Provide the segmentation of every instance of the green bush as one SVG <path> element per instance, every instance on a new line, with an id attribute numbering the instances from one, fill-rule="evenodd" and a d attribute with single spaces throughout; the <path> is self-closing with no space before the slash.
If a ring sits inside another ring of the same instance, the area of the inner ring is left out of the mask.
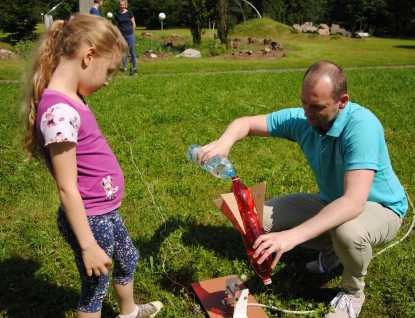
<path id="1" fill-rule="evenodd" d="M 292 34 L 298 34 L 301 32 L 297 31 L 299 30 L 293 29 L 289 32 Z"/>
<path id="2" fill-rule="evenodd" d="M 8 37 L 8 42 L 15 43 L 23 39 L 33 39 L 36 26 L 40 16 L 37 10 L 37 1 L 33 0 L 2 0 L 0 3 L 0 30 L 6 33 L 11 33 Z"/>
<path id="3" fill-rule="evenodd" d="M 11 52 L 12 51 L 17 55 L 22 58 L 22 59 L 27 60 L 36 46 L 37 42 L 35 41 L 26 40 L 22 40 L 18 42 L 17 43 L 17 44 L 11 48 Z"/>
<path id="4" fill-rule="evenodd" d="M 162 47 L 162 43 L 159 41 L 152 38 L 144 37 L 138 37 L 136 38 L 135 47 L 137 57 L 142 55 L 146 53 L 147 51 L 152 50 L 155 52 L 160 53 L 160 48 Z"/>

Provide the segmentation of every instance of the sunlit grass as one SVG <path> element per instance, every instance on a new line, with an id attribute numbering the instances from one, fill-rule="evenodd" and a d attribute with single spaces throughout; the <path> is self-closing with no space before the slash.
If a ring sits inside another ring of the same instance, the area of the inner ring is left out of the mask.
<path id="1" fill-rule="evenodd" d="M 108 88 L 104 88 L 87 100 L 95 113 L 101 130 L 116 155 L 125 175 L 126 187 L 121 212 L 131 236 L 141 255 L 134 284 L 136 302 L 160 300 L 166 305 L 161 317 L 195 317 L 193 305 L 200 304 L 189 283 L 230 275 L 248 275 L 246 285 L 258 302 L 294 310 L 307 310 L 327 305 L 339 289 L 341 269 L 327 276 L 315 277 L 305 273 L 305 263 L 316 258 L 316 253 L 298 248 L 284 255 L 273 274 L 273 285 L 266 289 L 252 270 L 246 268 L 248 260 L 239 234 L 215 206 L 213 200 L 230 191 L 230 180 L 217 179 L 184 158 L 187 147 L 194 143 L 204 144 L 218 138 L 229 123 L 237 117 L 267 113 L 278 109 L 300 106 L 300 93 L 303 71 L 289 71 L 280 73 L 171 75 L 167 76 L 120 77 Z M 0 132 L 1 186 L 0 237 L 0 269 L 3 275 L 0 281 L 0 316 L 9 317 L 29 316 L 34 317 L 75 317 L 76 306 L 80 283 L 70 249 L 58 233 L 56 215 L 59 200 L 54 182 L 44 165 L 35 161 L 23 162 L 26 157 L 21 149 L 22 135 L 16 130 L 20 96 L 19 83 L 0 83 Z M 346 71 L 351 99 L 370 109 L 382 121 L 394 170 L 411 197 L 415 197 L 413 154 L 414 136 L 415 68 L 399 69 L 367 69 Z M 296 145 L 288 141 L 270 138 L 248 138 L 233 147 L 229 157 L 242 181 L 249 187 L 266 180 L 268 198 L 300 191 L 315 192 L 317 187 L 304 157 Z M 371 262 L 366 282 L 366 301 L 360 317 L 413 317 L 415 313 L 413 304 L 415 280 L 414 272 L 415 242 L 411 234 L 406 240 Z M 111 289 L 104 306 L 103 318 L 114 317 L 117 312 L 116 300 Z M 406 218 L 397 240 L 407 231 L 412 218 L 412 210 Z M 196 317 L 207 317 L 202 310 Z M 279 313 L 276 317 L 290 317 Z M 155 206 L 148 189 L 154 197 Z"/>

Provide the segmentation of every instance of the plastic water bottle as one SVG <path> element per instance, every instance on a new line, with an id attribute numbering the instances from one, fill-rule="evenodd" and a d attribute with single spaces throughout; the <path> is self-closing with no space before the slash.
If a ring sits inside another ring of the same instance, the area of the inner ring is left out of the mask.
<path id="1" fill-rule="evenodd" d="M 238 205 L 238 208 L 242 219 L 246 234 L 241 233 L 251 264 L 256 273 L 263 279 L 264 285 L 268 285 L 272 283 L 272 281 L 270 277 L 271 273 L 272 255 L 270 255 L 260 264 L 256 263 L 266 250 L 263 250 L 257 258 L 252 258 L 255 251 L 252 246 L 256 240 L 260 235 L 265 234 L 263 227 L 254 209 L 254 203 L 249 189 L 244 184 L 240 182 L 238 176 L 234 175 L 232 178 L 233 183 L 231 191 L 233 192 Z"/>
<path id="2" fill-rule="evenodd" d="M 195 144 L 190 146 L 189 147 L 187 153 L 187 158 L 191 161 L 198 164 L 200 167 L 209 172 L 214 176 L 220 178 L 226 178 L 231 177 L 235 175 L 232 165 L 229 160 L 221 156 L 216 156 L 212 158 L 202 166 L 197 160 L 197 154 L 202 146 Z"/>

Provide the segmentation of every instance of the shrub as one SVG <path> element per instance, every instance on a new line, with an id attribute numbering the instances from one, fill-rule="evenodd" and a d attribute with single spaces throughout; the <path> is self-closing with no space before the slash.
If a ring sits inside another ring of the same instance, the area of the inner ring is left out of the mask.
<path id="1" fill-rule="evenodd" d="M 35 41 L 26 40 L 22 40 L 18 42 L 17 43 L 17 44 L 12 47 L 11 50 L 12 51 L 17 55 L 22 58 L 22 59 L 27 60 L 36 46 L 37 42 Z"/>
<path id="2" fill-rule="evenodd" d="M 33 33 L 40 16 L 36 10 L 37 5 L 35 0 L 2 0 L 0 4 L 0 29 L 5 33 L 11 33 L 8 40 L 12 43 L 16 43 L 23 39 L 33 39 L 34 37 Z"/>

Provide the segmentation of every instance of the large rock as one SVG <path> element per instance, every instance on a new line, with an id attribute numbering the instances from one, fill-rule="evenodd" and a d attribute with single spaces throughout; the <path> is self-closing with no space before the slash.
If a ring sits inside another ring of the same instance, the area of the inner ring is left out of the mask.
<path id="1" fill-rule="evenodd" d="M 340 34 L 341 34 L 340 27 L 338 24 L 334 24 L 334 22 L 331 27 L 331 35 Z"/>
<path id="2" fill-rule="evenodd" d="M 320 35 L 324 35 L 326 36 L 330 35 L 330 29 L 328 25 L 323 23 L 319 26 L 318 32 Z"/>
<path id="3" fill-rule="evenodd" d="M 330 27 L 326 24 L 322 23 L 321 25 L 320 23 L 320 29 L 323 29 L 330 30 Z"/>
<path id="4" fill-rule="evenodd" d="M 324 29 L 318 29 L 318 33 L 321 35 L 328 36 L 326 35 L 330 35 L 330 30 Z"/>
<path id="5" fill-rule="evenodd" d="M 313 22 L 305 22 L 302 26 L 301 24 L 301 29 L 304 30 L 304 28 L 312 27 L 313 26 Z"/>
<path id="6" fill-rule="evenodd" d="M 340 26 L 336 24 L 333 23 L 331 27 L 331 35 L 340 34 L 343 36 L 347 37 L 351 37 L 351 33 L 343 28 L 340 28 Z"/>
<path id="7" fill-rule="evenodd" d="M 318 31 L 317 27 L 315 27 L 313 26 L 313 22 L 306 22 L 299 28 L 301 28 L 301 32 L 306 33 L 317 33 Z"/>
<path id="8" fill-rule="evenodd" d="M 1 49 L 0 52 L 0 60 L 7 61 L 21 61 L 24 60 L 12 52 L 6 49 Z"/>
<path id="9" fill-rule="evenodd" d="M 301 26 L 298 24 L 294 24 L 293 27 L 293 29 L 299 31 L 301 34 L 302 31 Z"/>
<path id="10" fill-rule="evenodd" d="M 347 35 L 347 31 L 343 28 L 340 28 L 339 32 L 342 36 L 346 36 Z"/>
<path id="11" fill-rule="evenodd" d="M 317 33 L 318 31 L 317 27 L 313 26 L 313 22 L 307 22 L 305 23 L 301 26 L 301 28 L 303 33 Z"/>
<path id="12" fill-rule="evenodd" d="M 180 54 L 176 55 L 176 57 L 187 57 L 196 58 L 200 58 L 202 57 L 201 53 L 197 50 L 192 49 L 188 49 L 186 50 Z"/>

